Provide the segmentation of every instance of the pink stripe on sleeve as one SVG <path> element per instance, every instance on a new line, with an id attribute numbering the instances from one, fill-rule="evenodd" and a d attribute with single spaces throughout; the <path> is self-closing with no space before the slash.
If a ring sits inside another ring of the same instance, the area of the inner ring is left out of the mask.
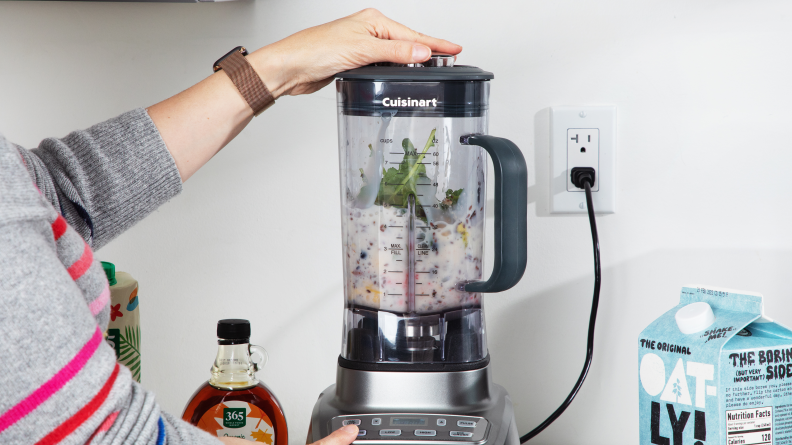
<path id="1" fill-rule="evenodd" d="M 96 315 L 106 306 L 110 299 L 110 291 L 108 285 L 106 285 L 103 291 L 99 296 L 99 297 L 90 303 L 89 306 L 92 315 Z"/>
<path id="2" fill-rule="evenodd" d="M 93 261 L 93 254 L 90 248 L 86 243 L 82 256 L 73 264 L 67 269 L 68 272 L 72 278 L 75 281 L 81 277 L 89 268 Z"/>
<path id="3" fill-rule="evenodd" d="M 86 442 L 86 444 L 91 444 L 96 437 L 96 436 L 100 434 L 108 431 L 113 425 L 119 414 L 119 411 L 115 411 L 108 416 L 92 435 Z"/>
<path id="4" fill-rule="evenodd" d="M 52 224 L 53 236 L 56 241 L 67 231 L 68 225 L 65 219 L 59 214 L 55 221 Z"/>
<path id="5" fill-rule="evenodd" d="M 85 365 L 97 349 L 102 340 L 102 333 L 97 325 L 96 331 L 90 339 L 73 358 L 70 362 L 51 378 L 27 397 L 0 416 L 0 433 L 21 419 L 47 400 L 76 375 Z"/>
<path id="6" fill-rule="evenodd" d="M 119 411 L 115 411 L 109 415 L 99 427 L 96 431 L 96 433 L 99 433 L 108 431 L 113 425 L 115 421 L 119 414 Z"/>

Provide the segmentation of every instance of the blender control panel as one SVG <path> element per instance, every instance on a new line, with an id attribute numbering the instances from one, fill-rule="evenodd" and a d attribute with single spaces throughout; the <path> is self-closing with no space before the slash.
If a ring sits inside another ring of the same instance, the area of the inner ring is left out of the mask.
<path id="1" fill-rule="evenodd" d="M 451 444 L 456 445 L 474 444 L 479 445 L 485 443 L 489 428 L 489 422 L 481 417 L 414 413 L 400 414 L 387 413 L 389 414 L 369 414 L 336 416 L 331 421 L 331 431 L 335 431 L 345 425 L 354 424 L 358 426 L 359 430 L 358 438 L 354 443 L 359 445 L 372 444 L 381 444 L 385 442 L 407 442 L 418 444 L 423 442 L 433 445 Z"/>

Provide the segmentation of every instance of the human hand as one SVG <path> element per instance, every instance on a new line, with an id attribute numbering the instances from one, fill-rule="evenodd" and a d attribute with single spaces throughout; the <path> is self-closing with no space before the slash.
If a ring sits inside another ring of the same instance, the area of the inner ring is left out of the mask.
<path id="1" fill-rule="evenodd" d="M 328 23 L 307 29 L 251 53 L 248 58 L 275 98 L 284 95 L 297 95 L 315 92 L 331 82 L 334 75 L 340 72 L 378 62 L 419 63 L 428 60 L 433 52 L 457 55 L 463 48 L 453 43 L 421 34 L 388 18 L 375 9 L 366 9 L 350 16 Z"/>
<path id="2" fill-rule="evenodd" d="M 312 444 L 313 445 L 350 445 L 357 437 L 358 431 L 358 427 L 354 425 L 347 425 L 334 432 L 328 436 Z M 219 440 L 226 445 L 246 445 L 250 443 L 244 439 L 229 437 L 223 437 Z"/>
<path id="3" fill-rule="evenodd" d="M 329 436 L 307 445 L 349 445 L 356 439 L 359 431 L 357 426 L 353 425 L 347 425 L 331 433 Z M 309 431 L 309 438 L 310 436 L 310 429 Z"/>

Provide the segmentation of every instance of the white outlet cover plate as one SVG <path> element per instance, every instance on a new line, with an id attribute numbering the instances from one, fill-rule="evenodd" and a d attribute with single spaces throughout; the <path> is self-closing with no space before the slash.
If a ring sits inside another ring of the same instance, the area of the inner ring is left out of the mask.
<path id="1" fill-rule="evenodd" d="M 598 154 L 599 158 L 596 163 L 596 183 L 592 195 L 595 212 L 599 214 L 616 212 L 616 106 L 562 106 L 550 108 L 550 166 L 551 170 L 550 181 L 550 213 L 587 213 L 585 193 L 582 189 L 569 190 L 568 186 L 571 169 L 569 163 L 577 161 L 569 159 L 569 148 L 568 133 L 570 129 L 579 129 L 588 134 L 597 134 L 588 130 L 598 129 Z"/>

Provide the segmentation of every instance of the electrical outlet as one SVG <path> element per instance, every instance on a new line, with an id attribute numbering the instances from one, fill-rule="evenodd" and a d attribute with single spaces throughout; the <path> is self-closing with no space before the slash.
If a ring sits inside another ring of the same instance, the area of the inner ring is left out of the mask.
<path id="1" fill-rule="evenodd" d="M 566 141 L 567 143 L 567 169 L 570 173 L 574 167 L 590 167 L 595 169 L 595 172 L 599 172 L 599 129 L 595 128 L 588 128 L 584 129 L 568 129 Z M 567 176 L 567 192 L 578 192 L 582 190 L 572 183 L 571 174 Z M 595 180 L 592 186 L 592 192 L 599 192 L 599 175 L 595 174 Z"/>
<path id="2" fill-rule="evenodd" d="M 587 213 L 585 190 L 576 187 L 571 181 L 571 170 L 575 167 L 592 167 L 596 170 L 595 181 L 592 188 L 593 205 L 596 213 L 614 213 L 616 206 L 615 186 L 616 106 L 585 106 L 581 107 L 552 107 L 550 115 L 551 176 L 550 193 L 550 213 Z"/>

